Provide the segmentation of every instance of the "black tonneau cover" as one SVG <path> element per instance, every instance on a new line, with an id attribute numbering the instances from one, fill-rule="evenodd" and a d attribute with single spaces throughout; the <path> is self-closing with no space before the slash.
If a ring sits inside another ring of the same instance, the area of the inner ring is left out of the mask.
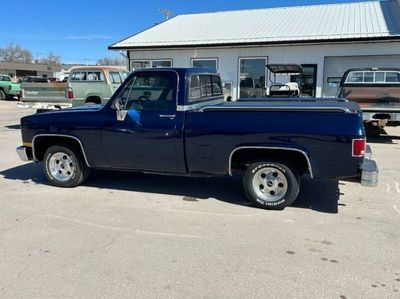
<path id="1" fill-rule="evenodd" d="M 250 99 L 228 102 L 210 106 L 206 106 L 201 109 L 203 111 L 312 111 L 329 112 L 352 113 L 356 113 L 361 112 L 360 108 L 357 103 L 347 101 L 343 99 L 322 99 L 318 98 L 308 99 L 295 99 L 291 98 L 285 99 L 280 98 L 276 99 L 265 98 L 263 99 Z"/>

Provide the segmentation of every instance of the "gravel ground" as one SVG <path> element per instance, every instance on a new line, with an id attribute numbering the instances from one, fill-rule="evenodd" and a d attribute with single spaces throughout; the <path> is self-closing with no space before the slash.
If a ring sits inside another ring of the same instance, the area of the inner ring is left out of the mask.
<path id="1" fill-rule="evenodd" d="M 129 298 L 250 298 L 400 298 L 400 284 L 400 143 L 400 128 L 388 128 L 385 135 L 369 139 L 380 170 L 380 185 L 376 188 L 362 187 L 358 184 L 344 181 L 303 179 L 300 197 L 292 207 L 278 212 L 265 211 L 251 207 L 247 202 L 241 189 L 240 178 L 213 178 L 209 179 L 166 177 L 150 175 L 94 171 L 84 186 L 67 190 L 49 186 L 44 177 L 41 164 L 23 163 L 19 159 L 14 149 L 21 144 L 18 118 L 33 111 L 17 108 L 15 102 L 0 102 L 0 298 L 7 298 Z"/>

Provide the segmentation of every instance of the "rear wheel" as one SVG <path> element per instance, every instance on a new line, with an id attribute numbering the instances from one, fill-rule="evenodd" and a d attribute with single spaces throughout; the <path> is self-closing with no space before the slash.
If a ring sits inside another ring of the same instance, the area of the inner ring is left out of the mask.
<path id="1" fill-rule="evenodd" d="M 4 91 L 2 90 L 0 90 L 0 100 L 6 100 L 6 95 Z"/>
<path id="2" fill-rule="evenodd" d="M 243 181 L 244 190 L 248 198 L 255 206 L 266 209 L 283 209 L 293 203 L 299 194 L 300 186 L 300 178 L 296 171 L 284 163 L 270 161 L 272 162 L 257 162 L 252 164 L 246 169 Z"/>
<path id="3" fill-rule="evenodd" d="M 89 169 L 85 163 L 81 154 L 76 150 L 74 148 L 67 145 L 56 145 L 50 147 L 46 152 L 44 158 L 44 165 L 43 165 L 45 174 L 50 183 L 55 186 L 68 188 L 80 185 L 87 177 L 89 173 Z"/>

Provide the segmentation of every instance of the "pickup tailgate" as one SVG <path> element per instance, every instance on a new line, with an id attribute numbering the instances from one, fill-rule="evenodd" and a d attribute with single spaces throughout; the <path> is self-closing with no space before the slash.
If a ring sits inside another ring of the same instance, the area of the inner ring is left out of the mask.
<path id="1" fill-rule="evenodd" d="M 347 86 L 343 87 L 341 96 L 346 98 L 347 100 L 355 102 L 359 104 L 363 111 L 374 110 L 396 111 L 400 111 L 400 85 L 398 86 L 389 86 L 371 87 Z"/>
<path id="2" fill-rule="evenodd" d="M 22 94 L 22 102 L 40 102 L 63 103 L 68 103 L 67 95 L 68 83 L 61 82 L 63 83 L 25 83 L 21 84 Z"/>

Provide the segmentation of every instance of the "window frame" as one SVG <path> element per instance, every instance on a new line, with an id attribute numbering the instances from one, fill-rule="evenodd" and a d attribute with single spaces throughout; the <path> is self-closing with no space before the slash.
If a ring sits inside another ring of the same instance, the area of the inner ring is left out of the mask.
<path id="1" fill-rule="evenodd" d="M 197 57 L 195 58 L 191 58 L 191 59 L 190 63 L 191 67 L 194 67 L 194 62 L 197 61 L 215 61 L 216 66 L 215 70 L 218 71 L 219 67 L 219 58 L 217 57 Z"/>

